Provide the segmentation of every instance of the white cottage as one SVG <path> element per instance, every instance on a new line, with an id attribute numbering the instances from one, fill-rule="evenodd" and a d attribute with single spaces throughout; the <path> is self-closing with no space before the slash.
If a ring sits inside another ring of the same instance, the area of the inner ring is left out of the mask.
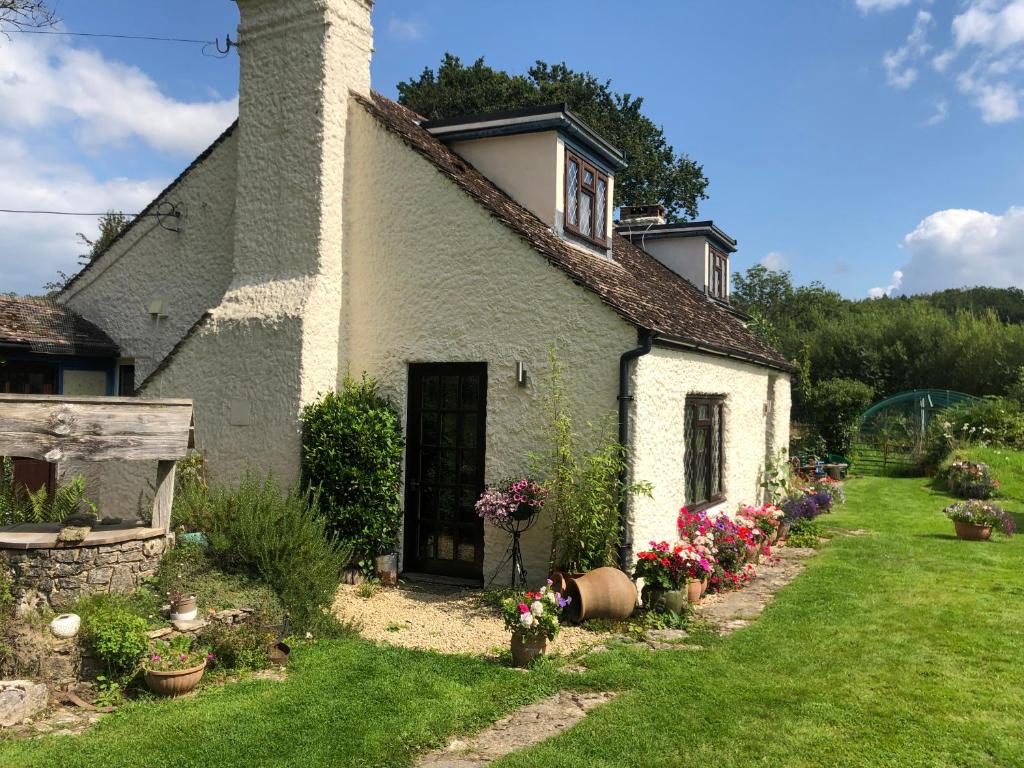
<path id="1" fill-rule="evenodd" d="M 791 367 L 729 308 L 729 257 L 736 243 L 711 222 L 665 224 L 656 208 L 624 209 L 617 233 L 612 220 L 615 176 L 629 160 L 562 105 L 429 122 L 370 89 L 371 4 L 362 0 L 240 0 L 240 118 L 151 204 L 182 212 L 176 228 L 141 217 L 69 285 L 59 300 L 110 335 L 143 397 L 189 397 L 195 401 L 196 440 L 217 476 L 227 481 L 251 465 L 290 481 L 299 474 L 299 409 L 351 373 L 369 372 L 403 408 L 408 441 L 405 475 L 404 570 L 488 578 L 506 553 L 505 533 L 485 529 L 471 508 L 484 483 L 521 471 L 542 440 L 541 393 L 549 347 L 556 347 L 579 424 L 618 413 L 622 441 L 629 447 L 633 477 L 653 483 L 653 496 L 634 499 L 626 511 L 626 560 L 651 538 L 673 538 L 678 507 L 754 501 L 765 460 L 788 443 Z M 524 541 L 527 568 L 536 576 L 547 569 L 548 533 L 541 524 Z"/>

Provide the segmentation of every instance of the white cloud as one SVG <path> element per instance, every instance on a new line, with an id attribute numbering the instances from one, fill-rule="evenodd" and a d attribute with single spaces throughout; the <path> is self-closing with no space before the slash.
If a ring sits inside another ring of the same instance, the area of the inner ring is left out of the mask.
<path id="1" fill-rule="evenodd" d="M 396 17 L 391 17 L 388 22 L 388 32 L 393 36 L 399 39 L 408 41 L 421 39 L 424 35 L 425 30 L 422 23 L 411 19 L 404 19 Z"/>
<path id="2" fill-rule="evenodd" d="M 936 125 L 946 120 L 949 110 L 949 103 L 947 99 L 942 99 L 935 103 L 935 110 L 931 116 L 925 121 L 926 125 L 931 126 Z"/>
<path id="3" fill-rule="evenodd" d="M 16 137 L 0 134 L 0 207 L 25 209 L 82 211 L 99 213 L 109 210 L 137 212 L 156 196 L 166 183 L 165 179 L 131 179 L 122 177 L 101 181 L 81 165 L 51 161 Z M 70 273 L 77 270 L 77 255 L 82 249 L 77 244 L 76 232 L 95 234 L 97 223 L 94 216 L 57 216 L 0 214 L 0 291 L 40 292 L 44 284 L 56 278 L 58 269 Z"/>
<path id="4" fill-rule="evenodd" d="M 183 102 L 165 95 L 151 78 L 138 68 L 106 58 L 97 51 L 77 48 L 63 40 L 40 40 L 33 37 L 27 40 L 11 39 L 0 44 L 0 128 L 33 129 L 64 123 L 70 124 L 79 142 L 88 147 L 122 143 L 136 137 L 156 150 L 184 155 L 198 154 L 237 116 L 237 99 L 222 99 L 200 102 Z"/>
<path id="5" fill-rule="evenodd" d="M 788 261 L 786 257 L 782 252 L 777 251 L 773 251 L 766 254 L 760 263 L 763 266 L 770 270 L 779 270 L 784 269 L 787 265 Z"/>
<path id="6" fill-rule="evenodd" d="M 907 293 L 927 292 L 950 287 L 983 285 L 1005 287 L 1024 285 L 1024 207 L 1012 207 L 1001 215 L 976 210 L 950 209 L 937 212 L 924 219 L 902 242 L 910 257 L 903 269 L 903 290 Z"/>
<path id="7" fill-rule="evenodd" d="M 934 72 L 953 78 L 958 89 L 977 109 L 983 121 L 990 124 L 1004 123 L 1024 116 L 1024 0 L 962 0 L 960 11 L 951 20 L 948 38 L 938 53 L 930 59 Z M 927 11 L 919 11 L 913 28 L 904 45 L 883 55 L 883 64 L 889 85 L 901 89 L 907 89 L 921 78 L 917 62 L 932 49 L 924 37 L 932 17 Z M 906 4 L 887 0 L 867 0 L 863 4 L 857 1 L 862 10 L 887 10 Z M 921 24 L 922 15 L 929 17 L 926 23 Z"/>
<path id="8" fill-rule="evenodd" d="M 864 13 L 869 13 L 874 11 L 881 12 L 886 12 L 904 6 L 911 4 L 914 0 L 856 0 L 857 7 Z"/>
<path id="9" fill-rule="evenodd" d="M 883 56 L 883 64 L 886 74 L 888 84 L 899 89 L 909 88 L 918 78 L 918 70 L 913 64 L 931 49 L 927 39 L 928 29 L 932 21 L 932 16 L 928 11 L 920 10 L 916 16 L 911 30 L 904 44 L 895 50 L 889 51 Z"/>
<path id="10" fill-rule="evenodd" d="M 902 271 L 897 270 L 892 273 L 891 282 L 887 287 L 874 287 L 870 289 L 867 294 L 869 298 L 876 299 L 892 295 L 894 291 L 899 290 L 903 283 L 903 279 L 904 275 Z"/>

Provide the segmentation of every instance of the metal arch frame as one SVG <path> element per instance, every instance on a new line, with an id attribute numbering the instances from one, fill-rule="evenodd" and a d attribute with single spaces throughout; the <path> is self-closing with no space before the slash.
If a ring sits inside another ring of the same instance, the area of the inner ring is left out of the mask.
<path id="1" fill-rule="evenodd" d="M 932 402 L 932 408 L 945 408 L 961 402 L 979 400 L 976 396 L 948 389 L 916 389 L 897 394 L 876 403 L 862 413 L 858 419 L 858 427 L 862 426 L 871 417 L 888 407 L 903 403 L 915 401 L 923 397 L 928 397 Z"/>

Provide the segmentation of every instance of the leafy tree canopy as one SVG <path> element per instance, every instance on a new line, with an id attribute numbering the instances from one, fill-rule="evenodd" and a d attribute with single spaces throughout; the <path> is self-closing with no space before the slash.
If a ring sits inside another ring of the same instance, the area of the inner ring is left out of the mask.
<path id="1" fill-rule="evenodd" d="M 441 119 L 463 114 L 483 113 L 562 102 L 600 134 L 625 153 L 629 167 L 615 175 L 615 205 L 662 203 L 670 220 L 697 217 L 699 201 L 705 199 L 708 182 L 701 165 L 684 154 L 678 154 L 666 140 L 663 130 L 642 113 L 643 98 L 613 92 L 610 80 L 601 81 L 592 74 L 571 69 L 564 63 L 552 65 L 539 60 L 524 75 L 507 73 L 487 66 L 482 57 L 469 65 L 447 52 L 437 69 L 425 68 L 419 77 L 397 84 L 400 103 L 429 119 Z"/>

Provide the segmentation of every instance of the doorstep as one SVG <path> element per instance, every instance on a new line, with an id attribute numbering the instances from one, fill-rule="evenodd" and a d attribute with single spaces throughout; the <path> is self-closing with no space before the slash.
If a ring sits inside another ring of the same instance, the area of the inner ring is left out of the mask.
<path id="1" fill-rule="evenodd" d="M 471 579 L 434 574 L 430 574 L 413 572 L 401 572 L 400 579 L 411 583 L 420 584 L 431 584 L 472 589 L 482 589 L 483 584 L 481 579 Z"/>

